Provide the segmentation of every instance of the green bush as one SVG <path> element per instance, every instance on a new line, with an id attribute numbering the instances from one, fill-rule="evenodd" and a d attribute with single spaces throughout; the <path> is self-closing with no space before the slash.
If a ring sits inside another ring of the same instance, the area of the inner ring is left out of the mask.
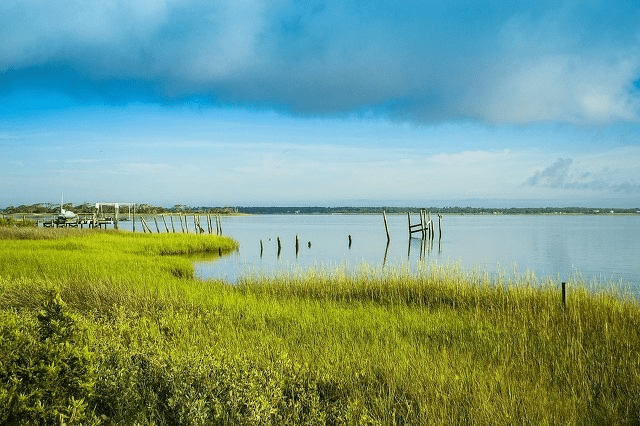
<path id="1" fill-rule="evenodd" d="M 87 401 L 93 396 L 95 375 L 92 365 L 93 354 L 88 350 L 86 332 L 79 324 L 57 293 L 52 293 L 45 302 L 36 318 L 11 312 L 0 312 L 0 351 L 4 359 L 0 364 L 0 424 L 34 424 L 45 425 L 76 424 L 99 424 L 100 420 L 89 410 Z"/>

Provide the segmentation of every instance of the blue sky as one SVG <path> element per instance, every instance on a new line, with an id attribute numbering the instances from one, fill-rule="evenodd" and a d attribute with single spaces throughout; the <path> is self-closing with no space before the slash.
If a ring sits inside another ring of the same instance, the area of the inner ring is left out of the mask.
<path id="1" fill-rule="evenodd" d="M 375 1 L 160 0 L 148 1 L 1 1 L 0 7 L 0 206 L 58 201 L 62 193 L 72 203 L 107 201 L 191 205 L 368 205 L 600 206 L 640 207 L 640 4 L 636 1 Z"/>

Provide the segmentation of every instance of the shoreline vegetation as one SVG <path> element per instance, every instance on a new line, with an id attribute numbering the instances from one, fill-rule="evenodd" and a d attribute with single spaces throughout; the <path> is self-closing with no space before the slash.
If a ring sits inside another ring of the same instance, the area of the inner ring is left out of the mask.
<path id="1" fill-rule="evenodd" d="M 307 206 L 271 207 L 267 206 L 257 207 L 246 206 L 222 207 L 176 205 L 172 207 L 153 206 L 148 204 L 137 204 L 136 209 L 137 214 L 161 214 L 165 213 L 180 214 L 222 214 L 226 215 L 239 214 L 380 214 L 384 211 L 388 214 L 420 213 L 421 207 L 391 207 L 387 206 L 371 207 L 353 207 L 347 206 L 337 207 Z M 505 208 L 448 206 L 450 207 L 429 207 L 425 209 L 431 212 L 445 214 L 501 214 L 510 215 L 533 214 L 577 214 L 594 215 L 617 214 L 640 214 L 640 208 L 592 207 L 519 207 Z M 10 206 L 0 210 L 0 214 L 6 215 L 29 214 L 55 214 L 59 212 L 60 204 L 44 203 L 38 203 L 30 205 Z M 94 208 L 93 204 L 86 203 L 75 205 L 71 203 L 65 203 L 64 208 L 73 212 L 88 214 L 93 212 Z M 106 206 L 102 208 L 106 212 L 113 212 L 113 206 Z"/>
<path id="2" fill-rule="evenodd" d="M 246 276 L 236 285 L 195 279 L 187 254 L 229 252 L 238 247 L 234 241 L 223 236 L 186 234 L 145 234 L 97 230 L 0 227 L 0 418 L 2 424 L 296 425 L 505 424 L 635 424 L 640 418 L 640 309 L 638 300 L 614 287 L 593 289 L 578 273 L 568 280 L 566 309 L 562 306 L 558 282 L 528 273 L 515 277 L 466 270 L 458 265 L 430 265 L 413 272 L 401 267 L 386 270 L 365 266 L 353 273 L 340 269 L 311 269 L 270 276 Z"/>

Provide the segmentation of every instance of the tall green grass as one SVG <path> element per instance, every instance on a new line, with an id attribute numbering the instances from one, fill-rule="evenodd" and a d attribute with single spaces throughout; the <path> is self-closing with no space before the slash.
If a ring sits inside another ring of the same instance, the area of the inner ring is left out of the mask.
<path id="1" fill-rule="evenodd" d="M 577 273 L 568 283 L 567 307 L 562 307 L 558 282 L 528 274 L 510 277 L 466 270 L 458 265 L 426 265 L 413 272 L 408 267 L 384 268 L 365 266 L 353 273 L 348 268 L 293 270 L 274 276 L 248 275 L 235 286 L 196 280 L 189 260 L 179 254 L 234 250 L 234 242 L 209 236 L 169 234 L 155 235 L 105 232 L 19 233 L 0 230 L 0 305 L 5 319 L 0 327 L 0 349 L 55 354 L 60 362 L 68 362 L 66 355 L 37 333 L 41 310 L 64 305 L 56 315 L 86 333 L 86 339 L 69 339 L 69 345 L 86 349 L 86 369 L 73 374 L 86 385 L 55 401 L 68 401 L 60 414 L 73 423 L 73 411 L 86 423 L 123 424 L 507 424 L 615 424 L 640 422 L 640 406 L 635 397 L 640 391 L 640 311 L 637 300 L 614 289 L 591 288 Z M 0 403 L 12 394 L 12 378 L 26 368 L 15 358 L 12 364 L 0 364 Z M 41 382 L 52 386 L 49 376 L 41 374 Z M 77 390 L 88 388 L 79 404 Z"/>

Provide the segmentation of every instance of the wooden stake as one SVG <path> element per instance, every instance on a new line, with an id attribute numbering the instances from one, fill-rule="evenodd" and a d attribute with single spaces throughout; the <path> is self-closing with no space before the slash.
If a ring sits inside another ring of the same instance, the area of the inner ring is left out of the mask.
<path id="1" fill-rule="evenodd" d="M 383 210 L 383 216 L 385 227 L 387 238 L 387 242 L 391 241 L 390 240 L 390 235 L 389 233 L 387 221 L 386 214 L 385 210 Z"/>
<path id="2" fill-rule="evenodd" d="M 154 220 L 157 231 L 157 233 L 161 233 L 160 232 L 157 220 L 157 216 L 155 214 L 154 216 Z"/>
<path id="3" fill-rule="evenodd" d="M 165 216 L 165 214 L 162 214 L 162 217 L 166 232 L 167 233 L 169 233 L 169 229 L 168 228 Z"/>

